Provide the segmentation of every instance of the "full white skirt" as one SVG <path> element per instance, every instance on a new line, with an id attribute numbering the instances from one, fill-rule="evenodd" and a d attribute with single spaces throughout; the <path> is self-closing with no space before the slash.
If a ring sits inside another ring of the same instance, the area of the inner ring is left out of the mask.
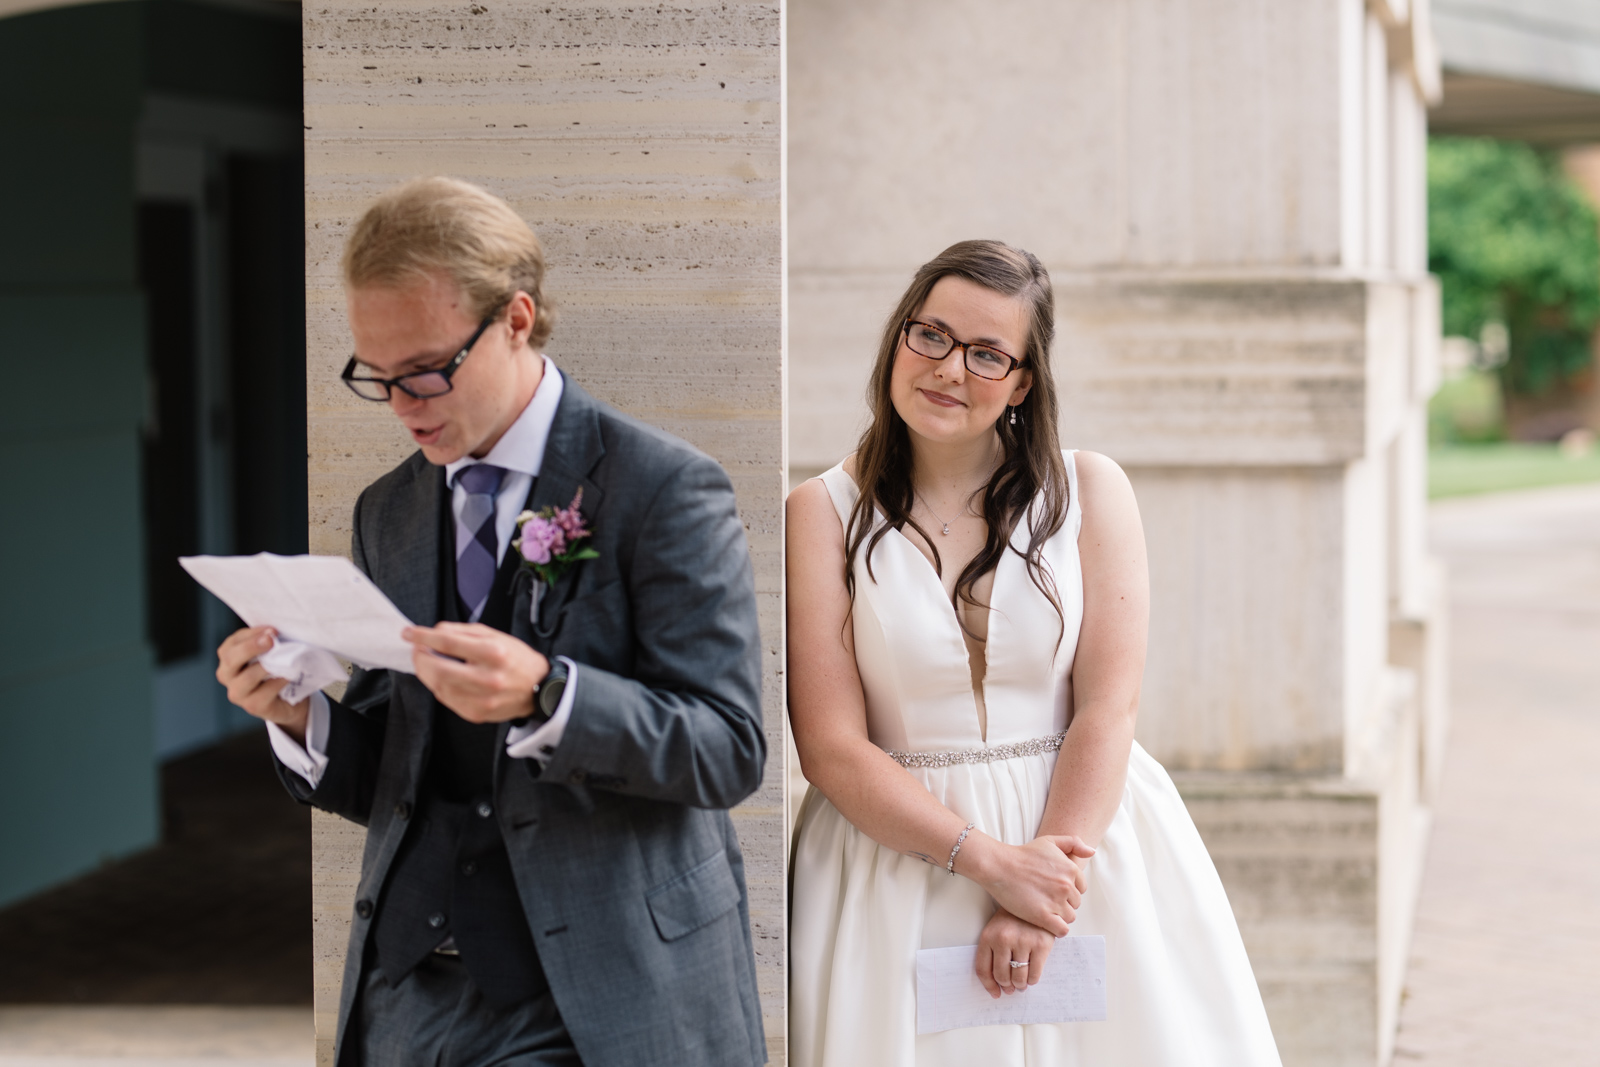
<path id="1" fill-rule="evenodd" d="M 1221 882 L 1177 791 L 1159 763 L 1134 744 L 1122 802 L 1089 869 L 1089 889 L 1071 931 L 1106 938 L 1108 1017 L 1104 1022 L 990 1026 L 916 1035 L 915 954 L 918 949 L 975 944 L 994 906 L 977 884 L 880 846 L 847 822 L 813 787 L 803 804 L 792 863 L 789 1026 L 791 1063 L 798 1067 L 966 1067 L 974 1063 L 1068 1067 L 1279 1067 L 1280 1063 L 1256 983 Z M 998 840 L 1021 845 L 1036 836 L 1057 755 L 1050 754 L 913 772 L 943 804 Z"/>

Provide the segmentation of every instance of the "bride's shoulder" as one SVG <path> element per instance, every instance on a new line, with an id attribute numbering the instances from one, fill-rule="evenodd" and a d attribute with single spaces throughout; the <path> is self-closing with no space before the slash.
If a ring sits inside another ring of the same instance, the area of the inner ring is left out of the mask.
<path id="1" fill-rule="evenodd" d="M 1075 469 L 1075 479 L 1079 506 L 1086 524 L 1100 525 L 1108 522 L 1121 525 L 1131 518 L 1133 522 L 1138 523 L 1137 507 L 1132 485 L 1126 473 L 1114 460 L 1100 453 L 1088 451 L 1074 451 L 1069 458 Z"/>
<path id="2" fill-rule="evenodd" d="M 845 541 L 843 524 L 828 487 L 820 477 L 814 477 L 798 485 L 789 493 L 786 504 L 785 527 L 785 545 L 791 584 L 814 567 L 820 567 L 818 574 L 832 574 L 839 570 L 845 555 Z"/>
<path id="3" fill-rule="evenodd" d="M 791 502 L 799 501 L 803 507 L 813 501 L 833 500 L 836 505 L 842 499 L 851 504 L 858 493 L 855 478 L 855 454 L 853 453 L 833 467 L 800 483 L 791 490 L 787 499 Z"/>
<path id="4" fill-rule="evenodd" d="M 854 454 L 842 463 L 818 476 L 807 479 L 789 492 L 786 506 L 789 537 L 831 543 L 836 540 L 842 545 L 841 507 L 847 508 L 854 496 Z"/>
<path id="5" fill-rule="evenodd" d="M 1085 450 L 1069 450 L 1066 455 L 1067 460 L 1075 469 L 1078 481 L 1127 481 L 1126 475 L 1116 462 L 1103 454 Z"/>
<path id="6" fill-rule="evenodd" d="M 824 511 L 830 513 L 834 510 L 830 493 L 821 476 L 807 479 L 789 492 L 786 505 L 791 524 L 798 515 L 807 515 L 814 511 Z"/>

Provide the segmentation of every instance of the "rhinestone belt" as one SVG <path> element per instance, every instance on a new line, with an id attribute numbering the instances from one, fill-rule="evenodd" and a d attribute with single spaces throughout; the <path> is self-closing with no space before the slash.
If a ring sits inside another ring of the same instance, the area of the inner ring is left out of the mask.
<path id="1" fill-rule="evenodd" d="M 1065 732 L 1057 734 L 979 749 L 936 751 L 886 752 L 890 757 L 905 768 L 941 768 L 957 765 L 986 763 L 1042 754 L 1059 750 L 1065 736 Z"/>

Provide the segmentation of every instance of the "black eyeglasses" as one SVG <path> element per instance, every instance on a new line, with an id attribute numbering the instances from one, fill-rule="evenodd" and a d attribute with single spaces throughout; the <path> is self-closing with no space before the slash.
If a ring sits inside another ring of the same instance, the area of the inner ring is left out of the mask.
<path id="1" fill-rule="evenodd" d="M 902 326 L 907 346 L 914 353 L 933 360 L 942 360 L 957 348 L 962 350 L 966 369 L 975 376 L 991 380 L 1003 380 L 1024 363 L 1020 360 L 990 346 L 960 342 L 938 327 L 909 318 Z"/>
<path id="2" fill-rule="evenodd" d="M 355 375 L 359 360 L 353 355 L 340 375 L 341 379 L 357 396 L 370 401 L 388 401 L 391 388 L 397 388 L 416 399 L 426 399 L 446 394 L 452 390 L 452 377 L 484 332 L 497 317 L 500 309 L 496 308 L 485 317 L 472 335 L 452 359 L 441 368 L 416 372 L 389 379 Z"/>

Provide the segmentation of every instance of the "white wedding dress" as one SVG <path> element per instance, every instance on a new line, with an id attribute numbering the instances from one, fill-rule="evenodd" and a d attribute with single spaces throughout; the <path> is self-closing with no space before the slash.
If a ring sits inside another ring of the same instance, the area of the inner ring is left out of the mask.
<path id="1" fill-rule="evenodd" d="M 1219 877 L 1178 793 L 1162 767 L 1135 742 L 1120 806 L 1088 870 L 1088 890 L 1071 932 L 1105 936 L 1108 1016 L 1103 1022 L 990 1026 L 916 1034 L 915 954 L 918 949 L 975 944 L 995 905 L 985 892 L 967 879 L 881 846 L 856 829 L 813 786 L 799 815 L 792 860 L 789 1023 L 791 1063 L 798 1067 L 963 1067 L 998 1064 L 1061 1067 L 1277 1067 L 1280 1062 L 1255 980 Z M 988 737 L 981 736 L 966 647 L 949 599 L 927 558 L 898 531 L 887 534 L 873 555 L 875 582 L 857 560 L 853 633 L 871 737 L 948 808 L 996 839 L 1019 846 L 1036 836 L 1057 755 L 1052 739 L 1067 729 L 1066 687 L 1084 609 L 1077 537 L 1081 522 L 1073 455 L 1066 456 L 1071 502 L 1064 528 L 1044 548 L 1065 614 L 1066 630 L 1057 652 L 1058 616 L 1014 552 L 1003 555 L 993 582 L 983 685 Z M 838 466 L 821 475 L 843 523 L 858 493 L 850 477 Z M 1029 535 L 1023 521 L 1012 543 L 1024 550 Z"/>

